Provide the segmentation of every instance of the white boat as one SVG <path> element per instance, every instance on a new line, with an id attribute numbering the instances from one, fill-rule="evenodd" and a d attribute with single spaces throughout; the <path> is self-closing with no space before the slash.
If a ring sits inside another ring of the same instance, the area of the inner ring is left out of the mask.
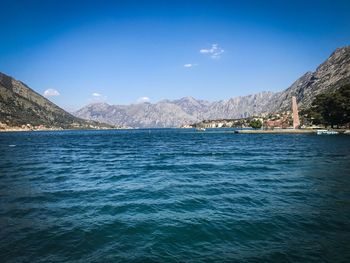
<path id="1" fill-rule="evenodd" d="M 200 128 L 196 128 L 196 131 L 205 131 L 206 129 L 201 127 Z"/>
<path id="2" fill-rule="evenodd" d="M 317 135 L 333 135 L 338 134 L 340 133 L 336 131 L 326 130 L 317 130 Z"/>

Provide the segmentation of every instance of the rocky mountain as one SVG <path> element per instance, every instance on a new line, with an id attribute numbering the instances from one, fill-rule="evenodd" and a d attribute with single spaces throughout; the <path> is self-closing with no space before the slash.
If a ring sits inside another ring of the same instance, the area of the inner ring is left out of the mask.
<path id="1" fill-rule="evenodd" d="M 198 119 L 187 113 L 179 106 L 169 101 L 162 101 L 155 104 L 148 103 L 132 104 L 127 106 L 123 105 L 109 105 L 105 103 L 97 103 L 88 105 L 75 113 L 75 115 L 84 118 L 104 122 L 132 127 L 177 127 L 184 123 L 192 123 Z"/>
<path id="2" fill-rule="evenodd" d="M 34 91 L 25 84 L 13 78 L 2 73 L 0 73 L 0 119 L 1 127 L 19 127 L 23 125 L 33 126 L 38 126 L 62 128 L 81 128 L 104 127 L 111 127 L 111 125 L 103 125 L 93 121 L 87 121 L 76 117 L 62 109 L 50 101 Z"/>
<path id="3" fill-rule="evenodd" d="M 177 127 L 184 124 L 194 123 L 202 120 L 215 119 L 226 119 L 243 118 L 262 113 L 270 113 L 288 110 L 291 106 L 291 97 L 296 96 L 300 108 L 304 108 L 310 106 L 315 96 L 326 91 L 340 88 L 342 85 L 350 83 L 350 45 L 336 50 L 332 53 L 330 57 L 313 72 L 306 73 L 285 90 L 277 93 L 265 92 L 213 102 L 201 100 L 197 100 L 191 97 L 185 97 L 178 100 L 164 100 L 154 104 L 146 103 L 127 105 L 109 105 L 105 103 L 90 104 L 75 112 L 76 116 L 87 119 L 104 122 L 116 125 L 124 125 L 132 127 Z"/>
<path id="4" fill-rule="evenodd" d="M 272 112 L 276 112 L 280 110 L 286 110 L 290 108 L 291 97 L 295 95 L 300 108 L 306 108 L 310 106 L 313 100 L 317 95 L 331 90 L 335 90 L 345 85 L 350 83 L 350 45 L 345 47 L 336 49 L 327 60 L 318 67 L 315 72 L 308 72 L 293 83 L 290 87 L 283 91 L 275 94 L 267 106 L 263 111 Z"/>
<path id="5" fill-rule="evenodd" d="M 230 119 L 245 118 L 257 114 L 259 114 L 264 111 L 272 97 L 274 96 L 274 92 L 261 92 L 256 94 L 239 97 L 235 97 L 230 99 L 226 101 L 222 101 L 214 102 L 210 105 L 209 109 L 204 119 Z"/>
<path id="6" fill-rule="evenodd" d="M 241 118 L 260 113 L 266 102 L 270 100 L 273 95 L 273 92 L 264 92 L 256 94 L 242 97 L 238 97 L 225 101 L 210 102 L 202 100 L 197 100 L 191 97 L 185 97 L 178 100 L 164 100 L 154 104 L 148 103 L 143 103 L 127 105 L 111 105 L 104 103 L 100 103 L 90 104 L 75 112 L 76 116 L 87 119 L 104 122 L 116 125 L 123 125 L 133 127 L 178 127 L 184 124 L 188 124 L 200 121 L 206 119 L 235 118 Z"/>

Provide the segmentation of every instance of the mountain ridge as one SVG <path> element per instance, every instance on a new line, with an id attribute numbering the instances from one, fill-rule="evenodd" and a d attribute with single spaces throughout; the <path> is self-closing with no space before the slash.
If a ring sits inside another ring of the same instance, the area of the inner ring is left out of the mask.
<path id="1" fill-rule="evenodd" d="M 224 100 L 214 101 L 200 100 L 189 96 L 173 100 L 164 99 L 156 103 L 147 102 L 127 105 L 112 105 L 105 103 L 96 103 L 85 106 L 72 114 L 67 112 L 32 89 L 24 83 L 0 72 L 0 125 L 19 126 L 28 124 L 35 125 L 43 125 L 49 127 L 60 127 L 65 129 L 76 128 L 103 127 L 113 127 L 110 125 L 116 125 L 120 127 L 138 127 L 142 128 L 155 127 L 177 127 L 187 124 L 195 123 L 204 120 L 245 118 L 254 115 L 265 113 L 274 113 L 289 110 L 291 106 L 291 97 L 295 95 L 300 108 L 306 108 L 310 106 L 315 96 L 322 93 L 335 90 L 350 83 L 350 45 L 337 49 L 322 63 L 313 71 L 306 72 L 286 89 L 279 92 L 264 91 L 250 95 L 234 97 Z M 109 123 L 106 126 L 100 123 Z"/>
<path id="2" fill-rule="evenodd" d="M 156 127 L 162 128 L 167 127 L 178 127 L 184 124 L 196 122 L 203 119 L 224 118 L 242 118 L 258 112 L 257 108 L 264 104 L 263 100 L 272 96 L 273 92 L 260 92 L 260 93 L 212 102 L 194 99 L 188 100 L 189 96 L 173 100 L 163 100 L 156 103 L 149 103 L 149 102 L 125 105 L 111 105 L 105 102 L 89 104 L 74 113 L 76 116 L 97 121 L 101 121 L 116 125 L 116 124 L 139 128 Z M 247 101 L 252 105 L 247 111 L 240 114 L 235 113 L 235 109 L 247 103 Z"/>
<path id="3" fill-rule="evenodd" d="M 286 110 L 290 107 L 289 102 L 292 96 L 296 96 L 297 100 L 301 107 L 305 108 L 310 106 L 314 97 L 329 90 L 335 90 L 346 84 L 350 84 L 350 46 L 344 46 L 346 47 L 338 48 L 332 52 L 328 59 L 319 65 L 314 72 L 309 71 L 304 74 L 298 79 L 287 89 L 276 94 L 271 102 L 271 107 L 267 109 L 270 111 Z"/>
<path id="4" fill-rule="evenodd" d="M 310 106 L 315 96 L 329 90 L 337 89 L 343 85 L 350 83 L 350 46 L 346 46 L 341 48 L 337 48 L 330 56 L 313 71 L 306 72 L 286 89 L 279 92 L 262 91 L 258 93 L 211 102 L 203 100 L 198 100 L 192 97 L 185 97 L 174 100 L 165 100 L 155 103 L 148 103 L 124 105 L 112 105 L 104 106 L 105 110 L 98 104 L 88 105 L 75 112 L 74 115 L 83 118 L 101 121 L 112 124 L 125 125 L 133 127 L 175 127 L 208 119 L 224 119 L 243 118 L 258 114 L 275 112 L 289 110 L 291 106 L 291 97 L 295 95 L 300 108 L 305 108 Z"/>
<path id="5" fill-rule="evenodd" d="M 111 125 L 100 124 L 94 121 L 78 118 L 67 112 L 32 89 L 21 81 L 17 80 L 10 76 L 0 72 L 0 119 L 1 127 L 19 127 L 24 126 L 28 127 L 39 126 L 47 128 L 60 128 L 65 129 L 82 128 L 111 127 Z"/>

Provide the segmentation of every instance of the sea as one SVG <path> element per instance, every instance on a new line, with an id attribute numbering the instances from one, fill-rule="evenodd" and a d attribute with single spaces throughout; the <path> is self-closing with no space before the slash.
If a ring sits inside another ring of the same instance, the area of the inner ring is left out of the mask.
<path id="1" fill-rule="evenodd" d="M 236 134 L 227 129 L 211 129 L 201 132 L 190 129 L 136 129 L 132 130 L 10 132 L 0 133 L 0 262 L 244 262 L 350 262 L 350 135 L 279 134 Z"/>

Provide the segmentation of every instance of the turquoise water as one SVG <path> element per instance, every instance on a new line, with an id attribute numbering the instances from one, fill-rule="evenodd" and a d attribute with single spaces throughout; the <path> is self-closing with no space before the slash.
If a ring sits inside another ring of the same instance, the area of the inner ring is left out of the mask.
<path id="1" fill-rule="evenodd" d="M 197 132 L 176 129 L 170 130 L 88 131 L 0 133 L 0 262 L 350 262 L 350 136 L 284 135 L 268 135 L 236 134 L 221 132 Z"/>

